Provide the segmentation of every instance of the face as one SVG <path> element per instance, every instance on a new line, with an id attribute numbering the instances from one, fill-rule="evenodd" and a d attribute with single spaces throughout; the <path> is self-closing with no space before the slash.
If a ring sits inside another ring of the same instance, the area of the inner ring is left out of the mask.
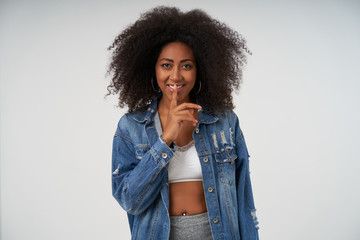
<path id="1" fill-rule="evenodd" d="M 194 55 L 192 49 L 187 45 L 181 42 L 173 42 L 164 46 L 161 51 L 157 61 L 155 67 L 157 82 L 163 94 L 163 100 L 171 102 L 173 88 L 175 84 L 177 87 L 177 103 L 179 104 L 183 102 L 190 102 L 190 96 L 189 94 L 195 84 L 196 78 L 196 63 Z"/>

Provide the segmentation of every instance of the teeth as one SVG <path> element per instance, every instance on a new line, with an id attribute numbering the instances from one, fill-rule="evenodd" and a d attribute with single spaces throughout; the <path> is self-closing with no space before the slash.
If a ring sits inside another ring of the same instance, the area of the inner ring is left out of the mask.
<path id="1" fill-rule="evenodd" d="M 182 85 L 177 85 L 176 84 L 177 88 L 180 88 L 184 86 Z M 173 89 L 174 87 L 174 85 L 168 85 L 169 87 Z"/>

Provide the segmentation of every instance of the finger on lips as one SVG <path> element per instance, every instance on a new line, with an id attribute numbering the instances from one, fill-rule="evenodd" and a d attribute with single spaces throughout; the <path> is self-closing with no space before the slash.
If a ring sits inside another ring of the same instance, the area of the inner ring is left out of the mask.
<path id="1" fill-rule="evenodd" d="M 177 87 L 175 84 L 174 87 L 172 94 L 171 106 L 174 107 L 178 106 L 177 105 Z"/>
<path id="2" fill-rule="evenodd" d="M 178 116 L 182 115 L 184 121 L 185 120 L 190 121 L 194 124 L 196 125 L 198 121 L 194 118 L 193 114 L 195 109 L 199 111 L 202 107 L 200 105 L 192 103 L 183 103 L 179 105 L 177 105 L 177 87 L 175 84 L 173 89 L 171 103 L 170 105 L 172 109 L 170 110 L 175 110 L 177 116 L 178 114 Z"/>

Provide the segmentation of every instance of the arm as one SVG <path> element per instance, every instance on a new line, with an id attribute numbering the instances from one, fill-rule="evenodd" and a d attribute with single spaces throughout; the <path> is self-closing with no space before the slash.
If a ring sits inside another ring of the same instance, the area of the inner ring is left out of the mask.
<path id="1" fill-rule="evenodd" d="M 236 164 L 236 181 L 237 187 L 238 209 L 239 222 L 241 231 L 241 233 L 249 237 L 248 239 L 252 239 L 256 240 L 259 239 L 258 234 L 258 222 L 256 216 L 252 190 L 250 177 L 249 166 L 249 156 L 244 137 L 239 125 L 239 120 L 235 115 L 236 119 L 235 133 L 236 145 L 236 151 L 238 156 L 238 160 Z"/>
<path id="2" fill-rule="evenodd" d="M 166 169 L 167 169 L 169 159 L 173 156 L 173 153 L 160 136 L 152 147 L 143 155 L 141 160 L 136 158 L 134 146 L 128 132 L 129 124 L 128 126 L 126 114 L 119 122 L 117 130 L 113 140 L 112 167 L 112 193 L 114 197 L 122 207 L 126 211 L 132 215 L 136 215 L 140 214 L 148 208 L 158 196 L 164 178 L 167 173 Z"/>

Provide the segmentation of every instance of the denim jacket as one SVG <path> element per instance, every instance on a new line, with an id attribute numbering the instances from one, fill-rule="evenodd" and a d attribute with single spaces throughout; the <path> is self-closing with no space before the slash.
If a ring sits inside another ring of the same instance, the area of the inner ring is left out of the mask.
<path id="1" fill-rule="evenodd" d="M 151 103 L 146 111 L 136 111 L 126 114 L 120 119 L 113 141 L 112 170 L 112 192 L 114 197 L 127 213 L 129 222 L 132 239 L 154 239 L 158 240 L 169 239 L 170 226 L 169 207 L 169 196 L 168 165 L 177 147 L 169 148 L 155 129 L 154 118 L 157 109 L 159 97 Z M 253 240 L 258 239 L 258 223 L 256 217 L 249 172 L 249 157 L 243 134 L 239 126 L 239 122 L 235 112 L 227 111 L 224 116 L 219 117 L 210 115 L 200 109 L 198 123 L 193 133 L 196 148 L 201 164 L 205 197 L 212 234 L 214 240 L 227 240 L 232 239 Z"/>

